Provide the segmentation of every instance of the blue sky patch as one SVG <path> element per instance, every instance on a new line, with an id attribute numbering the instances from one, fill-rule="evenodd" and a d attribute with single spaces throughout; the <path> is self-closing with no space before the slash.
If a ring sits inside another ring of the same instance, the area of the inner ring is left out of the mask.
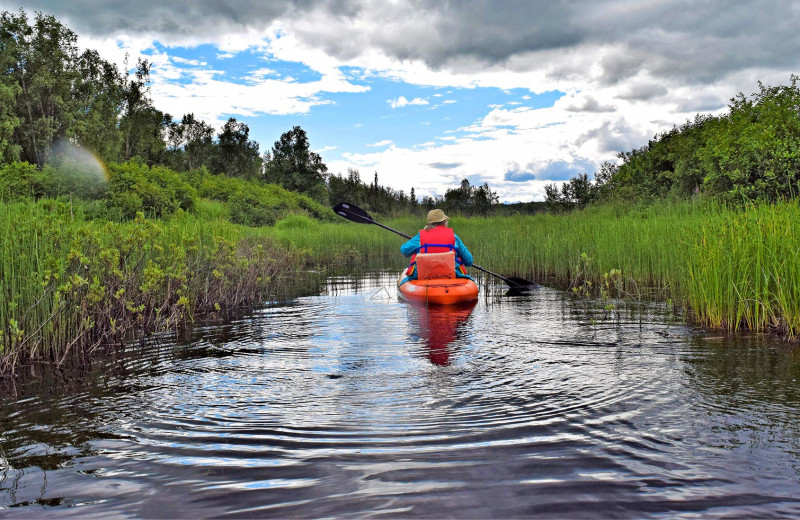
<path id="1" fill-rule="evenodd" d="M 308 113 L 281 115 L 259 113 L 255 115 L 224 114 L 225 118 L 234 117 L 248 125 L 253 139 L 260 143 L 262 151 L 267 151 L 282 133 L 299 124 L 307 133 L 313 148 L 322 152 L 323 160 L 342 160 L 346 153 L 364 154 L 376 152 L 375 143 L 411 149 L 431 142 L 466 136 L 465 128 L 480 122 L 493 107 L 500 106 L 510 109 L 522 107 L 539 108 L 551 106 L 564 93 L 553 91 L 537 95 L 524 88 L 506 89 L 485 87 L 465 88 L 416 85 L 369 73 L 359 67 L 340 67 L 341 72 L 350 84 L 369 88 L 364 92 L 320 92 L 309 99 L 313 105 Z M 240 85 L 250 85 L 260 78 L 286 81 L 290 77 L 298 86 L 323 79 L 323 75 L 302 63 L 278 60 L 254 49 L 225 55 L 214 45 L 202 45 L 193 48 L 181 47 L 167 48 L 156 42 L 154 52 L 167 53 L 173 65 L 183 71 L 183 77 L 173 81 L 180 84 L 192 83 L 192 71 L 199 70 L 221 71 L 214 79 Z M 178 119 L 183 114 L 172 114 Z M 443 160 L 442 165 L 451 163 Z"/>
<path id="2" fill-rule="evenodd" d="M 510 170 L 506 171 L 504 175 L 504 180 L 511 182 L 525 182 L 537 179 L 535 173 L 531 170 L 515 168 Z"/>
<path id="3" fill-rule="evenodd" d="M 591 176 L 594 171 L 594 166 L 590 163 L 586 161 L 577 161 L 572 163 L 564 161 L 553 161 L 539 171 L 535 177 L 541 180 L 567 180 L 574 177 L 579 174 L 587 173 Z"/>

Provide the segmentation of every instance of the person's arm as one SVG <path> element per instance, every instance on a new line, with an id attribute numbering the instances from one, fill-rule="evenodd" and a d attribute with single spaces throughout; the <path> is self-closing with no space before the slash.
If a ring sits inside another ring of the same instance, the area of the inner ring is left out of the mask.
<path id="1" fill-rule="evenodd" d="M 420 241 L 419 232 L 415 236 L 403 244 L 400 249 L 401 253 L 406 257 L 409 257 L 413 254 L 417 252 L 420 246 Z"/>
<path id="2" fill-rule="evenodd" d="M 464 266 L 469 266 L 473 265 L 473 257 L 471 253 L 468 249 L 456 234 L 455 239 L 456 254 L 460 257 L 462 262 Z"/>

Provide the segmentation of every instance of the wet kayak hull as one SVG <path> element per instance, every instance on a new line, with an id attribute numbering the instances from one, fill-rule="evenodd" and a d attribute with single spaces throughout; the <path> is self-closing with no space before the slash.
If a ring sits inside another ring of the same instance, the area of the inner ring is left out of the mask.
<path id="1" fill-rule="evenodd" d="M 478 296 L 478 285 L 471 279 L 461 278 L 426 280 L 412 280 L 399 285 L 404 276 L 403 272 L 398 279 L 398 297 L 403 300 L 411 302 L 439 305 L 451 305 L 474 301 Z"/>

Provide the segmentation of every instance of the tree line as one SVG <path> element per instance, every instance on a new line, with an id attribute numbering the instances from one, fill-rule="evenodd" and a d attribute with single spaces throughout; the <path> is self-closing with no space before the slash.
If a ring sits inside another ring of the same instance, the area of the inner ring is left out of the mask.
<path id="1" fill-rule="evenodd" d="M 703 197 L 732 202 L 757 200 L 771 202 L 796 198 L 800 193 L 800 89 L 797 75 L 791 75 L 789 85 L 768 86 L 758 82 L 759 91 L 749 96 L 740 93 L 730 100 L 727 113 L 718 116 L 700 115 L 682 125 L 657 135 L 644 146 L 618 155 L 619 163 L 604 163 L 592 182 L 584 172 L 559 186 L 553 184 L 546 186 L 546 202 L 550 208 L 567 210 L 605 201 Z"/>
<path id="2" fill-rule="evenodd" d="M 282 134 L 269 151 L 261 155 L 259 144 L 250 138 L 248 125 L 234 118 L 229 118 L 219 131 L 192 113 L 176 118 L 154 106 L 150 91 L 151 63 L 141 59 L 121 73 L 116 65 L 105 60 L 94 50 L 79 51 L 76 34 L 52 16 L 37 12 L 31 20 L 24 11 L 0 13 L 0 163 L 25 162 L 40 168 L 60 160 L 58 142 L 67 141 L 93 151 L 107 164 L 133 161 L 150 167 L 165 166 L 177 172 L 192 172 L 199 169 L 215 174 L 276 184 L 286 189 L 307 195 L 322 203 L 350 200 L 382 214 L 417 213 L 435 205 L 464 215 L 487 214 L 498 202 L 498 196 L 486 185 L 472 186 L 467 179 L 440 197 L 417 197 L 412 186 L 409 194 L 379 185 L 376 171 L 373 183 L 362 182 L 358 171 L 350 170 L 344 175 L 330 175 L 320 155 L 312 151 L 306 132 L 299 125 Z"/>

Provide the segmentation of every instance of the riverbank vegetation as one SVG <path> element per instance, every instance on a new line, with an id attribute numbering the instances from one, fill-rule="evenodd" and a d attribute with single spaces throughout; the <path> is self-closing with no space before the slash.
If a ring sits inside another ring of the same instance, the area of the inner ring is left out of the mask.
<path id="1" fill-rule="evenodd" d="M 774 330 L 794 339 L 800 332 L 799 238 L 800 150 L 800 89 L 794 76 L 788 86 L 760 86 L 756 94 L 733 98 L 727 114 L 701 117 L 657 136 L 641 149 L 620 153 L 619 161 L 547 189 L 546 201 L 503 205 L 487 184 L 475 186 L 465 179 L 439 197 L 420 197 L 380 185 L 377 171 L 367 183 L 356 170 L 331 175 L 299 125 L 287 130 L 264 155 L 244 123 L 231 118 L 218 131 L 189 113 L 178 119 L 157 109 L 148 95 L 150 64 L 142 60 L 123 74 L 93 51 L 77 52 L 76 35 L 53 18 L 38 13 L 32 21 L 22 12 L 0 14 L 0 121 L 0 373 L 37 357 L 59 362 L 72 352 L 84 352 L 157 331 L 178 330 L 202 318 L 281 297 L 296 272 L 340 266 L 402 268 L 398 237 L 375 226 L 359 226 L 339 219 L 330 209 L 331 202 L 347 201 L 359 205 L 395 228 L 413 234 L 430 208 L 443 207 L 479 263 L 497 272 L 535 278 L 578 294 L 671 300 L 701 324 L 729 329 Z"/>
<path id="2" fill-rule="evenodd" d="M 550 209 L 567 210 L 614 201 L 635 201 L 684 200 L 692 198 L 703 198 L 739 204 L 756 201 L 769 202 L 797 198 L 800 191 L 800 77 L 792 75 L 788 85 L 770 86 L 758 83 L 759 90 L 748 97 L 741 93 L 731 100 L 726 113 L 719 115 L 697 115 L 694 120 L 657 135 L 641 148 L 619 153 L 619 163 L 605 163 L 590 181 L 588 174 L 579 175 L 558 187 L 554 184 L 548 185 L 546 201 Z"/>
<path id="3" fill-rule="evenodd" d="M 771 331 L 794 339 L 800 332 L 800 208 L 797 200 L 739 205 L 703 200 L 637 205 L 601 205 L 565 213 L 545 213 L 525 216 L 473 218 L 453 217 L 452 226 L 470 249 L 479 264 L 496 272 L 526 277 L 582 297 L 603 295 L 608 298 L 670 301 L 698 325 L 735 330 Z M 397 253 L 401 238 L 377 227 L 335 223 L 320 224 L 292 240 L 310 250 L 322 252 L 350 243 L 357 264 L 401 268 Z M 412 235 L 421 223 L 418 218 L 398 218 L 382 222 L 396 229 Z M 324 264 L 335 259 L 318 252 Z M 500 283 L 489 277 L 488 283 Z"/>
<path id="4" fill-rule="evenodd" d="M 100 346 L 109 346 L 129 338 L 165 330 L 177 330 L 191 324 L 198 316 L 220 314 L 242 306 L 277 299 L 291 282 L 284 274 L 309 262 L 308 252 L 284 246 L 271 237 L 248 232 L 241 227 L 221 219 L 205 218 L 180 211 L 166 219 L 147 219 L 142 212 L 133 220 L 122 222 L 87 219 L 84 207 L 63 201 L 41 200 L 37 202 L 16 202 L 0 207 L 0 318 L 0 369 L 11 369 L 19 362 L 40 356 L 60 362 L 72 348 L 89 351 Z"/>

